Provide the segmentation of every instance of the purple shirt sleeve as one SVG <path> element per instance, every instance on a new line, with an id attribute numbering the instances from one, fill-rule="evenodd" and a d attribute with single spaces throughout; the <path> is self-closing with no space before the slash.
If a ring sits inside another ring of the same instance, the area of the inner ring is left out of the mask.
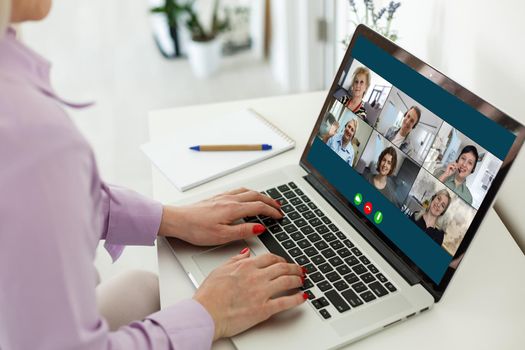
<path id="1" fill-rule="evenodd" d="M 113 332 L 109 331 L 107 324 L 97 311 L 95 291 L 96 273 L 93 262 L 99 239 L 105 239 L 108 245 L 117 246 L 125 244 L 153 244 L 160 222 L 161 204 L 145 199 L 137 194 L 117 187 L 108 187 L 100 180 L 92 151 L 61 107 L 62 102 L 40 88 L 48 83 L 45 65 L 40 58 L 16 41 L 11 31 L 0 43 L 0 165 L 0 321 L 0 349 L 210 349 L 214 331 L 213 319 L 200 304 L 192 300 L 187 300 Z"/>

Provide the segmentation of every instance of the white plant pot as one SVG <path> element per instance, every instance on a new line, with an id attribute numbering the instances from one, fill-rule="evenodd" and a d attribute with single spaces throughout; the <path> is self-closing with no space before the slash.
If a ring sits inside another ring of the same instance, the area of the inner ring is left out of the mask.
<path id="1" fill-rule="evenodd" d="M 187 44 L 188 57 L 193 71 L 196 77 L 201 78 L 207 78 L 214 74 L 220 66 L 221 59 L 222 41 L 217 37 L 209 42 L 203 42 L 189 41 Z"/>

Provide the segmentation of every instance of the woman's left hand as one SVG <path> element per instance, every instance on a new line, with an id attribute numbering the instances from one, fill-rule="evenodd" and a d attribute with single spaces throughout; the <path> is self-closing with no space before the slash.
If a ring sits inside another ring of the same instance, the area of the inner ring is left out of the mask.
<path id="1" fill-rule="evenodd" d="M 181 239 L 195 245 L 217 245 L 236 240 L 252 237 L 265 231 L 265 227 L 261 224 L 247 223 L 234 223 L 240 219 L 251 216 L 262 215 L 271 217 L 280 220 L 283 216 L 280 210 L 280 204 L 273 199 L 256 191 L 240 188 L 191 205 L 178 207 L 164 205 L 161 224 L 159 230 L 159 235 L 174 237 Z"/>

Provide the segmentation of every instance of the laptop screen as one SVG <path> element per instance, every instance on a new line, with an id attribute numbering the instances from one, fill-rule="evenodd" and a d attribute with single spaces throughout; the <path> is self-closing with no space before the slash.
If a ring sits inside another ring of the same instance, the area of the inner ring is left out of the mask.
<path id="1" fill-rule="evenodd" d="M 494 195 L 491 190 L 501 172 L 504 162 L 516 139 L 516 135 L 459 98 L 429 76 L 421 73 L 427 67 L 446 82 L 450 80 L 386 40 L 357 34 L 341 65 L 302 160 L 311 169 L 341 197 L 345 198 L 349 208 L 358 214 L 375 233 L 394 247 L 428 280 L 436 286 L 440 285 L 447 271 L 456 267 L 464 252 L 462 243 L 468 235 L 473 235 L 471 228 L 482 205 L 489 207 Z M 381 47 L 381 40 L 405 55 L 400 59 Z M 416 60 L 421 69 L 415 70 L 403 58 Z M 479 217 L 475 229 L 479 226 Z"/>

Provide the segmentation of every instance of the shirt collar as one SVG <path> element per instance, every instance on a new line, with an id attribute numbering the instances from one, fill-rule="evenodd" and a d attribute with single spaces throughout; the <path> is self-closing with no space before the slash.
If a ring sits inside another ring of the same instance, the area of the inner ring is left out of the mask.
<path id="1" fill-rule="evenodd" d="M 64 104 L 74 108 L 80 108 L 89 106 L 93 103 L 72 103 L 64 100 L 57 95 L 51 85 L 50 78 L 50 72 L 51 66 L 50 62 L 16 39 L 16 32 L 12 27 L 8 27 L 4 37 L 0 41 L 0 75 L 14 80 L 32 85 L 46 95 Z"/>
<path id="2" fill-rule="evenodd" d="M 348 148 L 351 147 L 352 147 L 351 144 L 352 142 L 350 141 L 345 148 L 344 146 L 343 148 L 343 139 L 342 141 L 343 136 L 343 132 L 341 132 L 336 135 L 335 136 L 335 141 L 339 144 L 341 149 L 348 152 Z"/>

